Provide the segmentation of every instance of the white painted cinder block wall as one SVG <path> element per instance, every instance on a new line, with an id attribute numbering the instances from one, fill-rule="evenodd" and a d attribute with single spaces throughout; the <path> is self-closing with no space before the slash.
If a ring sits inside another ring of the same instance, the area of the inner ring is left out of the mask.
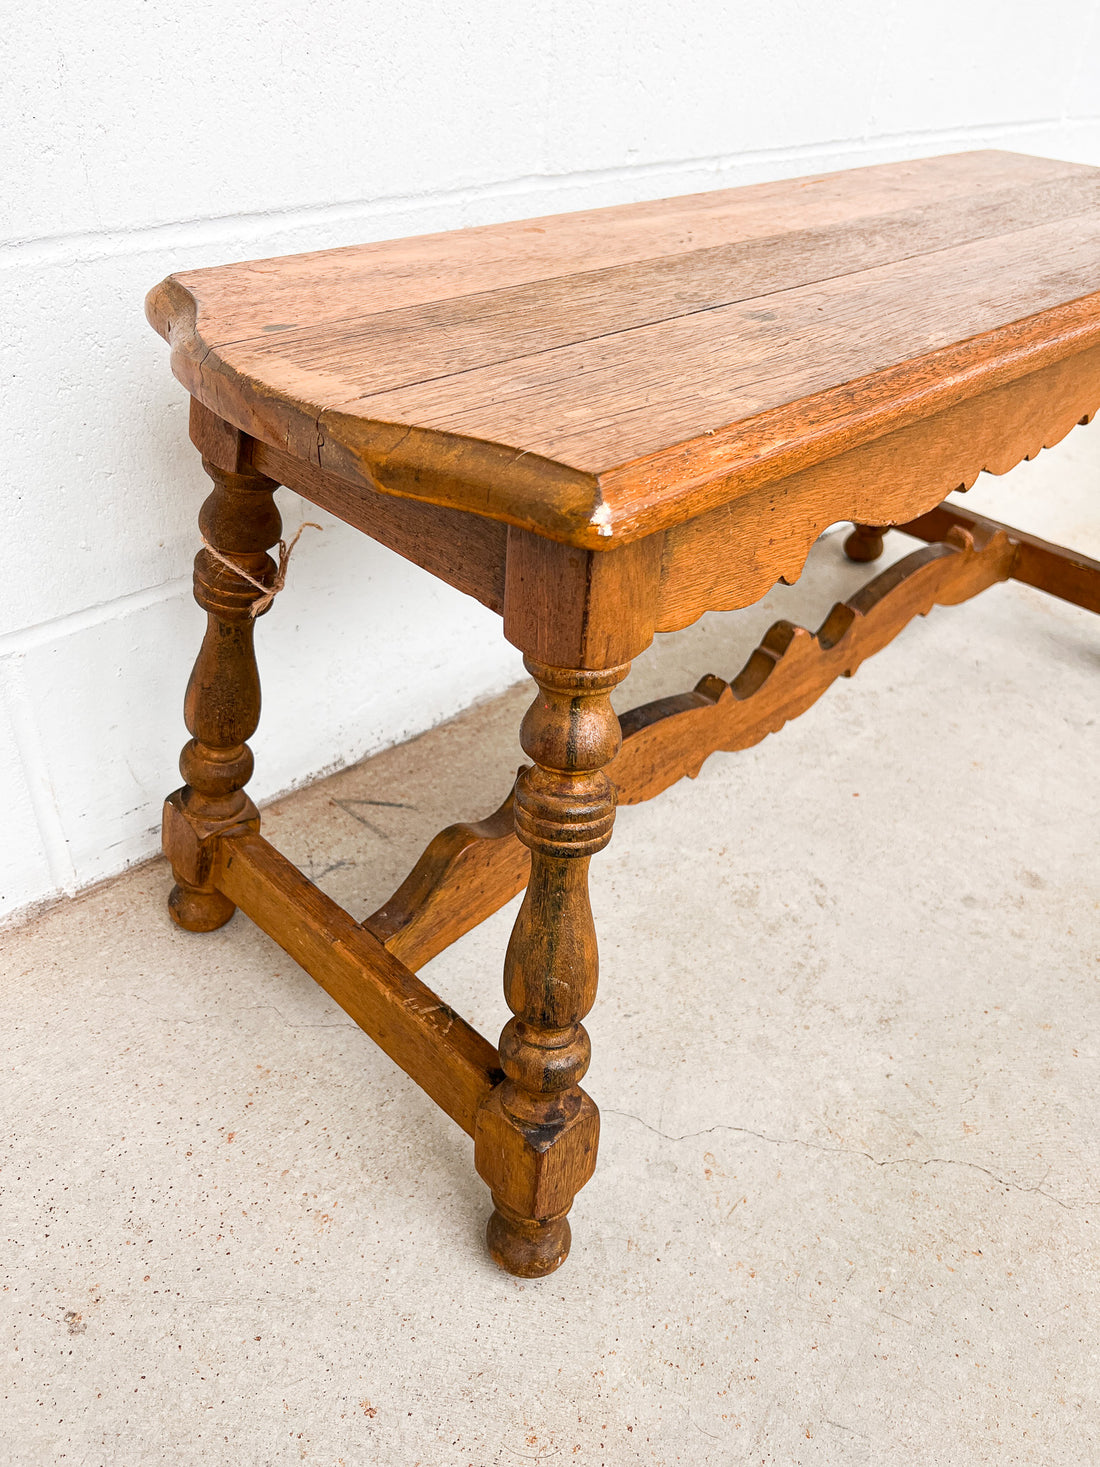
<path id="1" fill-rule="evenodd" d="M 109 0 L 15 1 L 5 14 L 0 96 L 3 330 L 0 627 L 0 912 L 10 915 L 109 875 L 156 850 L 160 799 L 176 781 L 182 691 L 202 622 L 189 594 L 195 515 L 207 486 L 187 437 L 185 395 L 170 376 L 167 350 L 142 319 L 145 290 L 173 270 L 989 145 L 1100 164 L 1100 10 L 1094 0 L 934 0 L 732 3 L 715 0 L 435 0 L 262 0 Z M 331 519 L 301 542 L 289 587 L 257 635 L 266 697 L 253 792 L 260 800 L 425 728 L 523 675 L 493 615 Z M 283 518 L 292 529 L 303 507 L 283 490 Z"/>

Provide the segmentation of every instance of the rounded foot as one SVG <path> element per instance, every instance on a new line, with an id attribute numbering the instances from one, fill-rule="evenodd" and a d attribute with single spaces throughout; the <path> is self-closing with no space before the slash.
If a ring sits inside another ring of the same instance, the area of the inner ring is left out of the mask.
<path id="1" fill-rule="evenodd" d="M 173 887 L 168 900 L 169 913 L 175 923 L 185 930 L 192 932 L 209 932 L 224 926 L 230 919 L 236 909 L 235 905 L 221 893 L 216 891 L 204 892 L 180 883 Z"/>
<path id="2" fill-rule="evenodd" d="M 848 559 L 857 562 L 872 562 L 882 554 L 884 546 L 884 528 L 856 524 L 844 543 L 844 551 Z"/>
<path id="3" fill-rule="evenodd" d="M 494 1261 L 503 1269 L 513 1275 L 524 1278 L 539 1278 L 552 1273 L 564 1262 L 569 1252 L 571 1240 L 570 1226 L 566 1216 L 540 1221 L 521 1218 L 510 1212 L 504 1213 L 498 1205 L 489 1220 L 486 1235 L 489 1251 Z"/>

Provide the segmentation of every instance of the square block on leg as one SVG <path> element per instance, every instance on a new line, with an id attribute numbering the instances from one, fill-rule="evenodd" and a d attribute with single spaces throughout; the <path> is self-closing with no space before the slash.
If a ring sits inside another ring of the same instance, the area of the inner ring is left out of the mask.
<path id="1" fill-rule="evenodd" d="M 529 1125 L 513 1117 L 503 1106 L 501 1093 L 505 1085 L 497 1085 L 478 1113 L 475 1130 L 475 1166 L 480 1176 L 488 1183 L 495 1197 L 520 1216 L 536 1220 L 555 1217 L 568 1211 L 576 1194 L 592 1176 L 595 1167 L 599 1134 L 599 1114 L 595 1103 L 582 1091 L 576 1112 L 550 1124 Z"/>

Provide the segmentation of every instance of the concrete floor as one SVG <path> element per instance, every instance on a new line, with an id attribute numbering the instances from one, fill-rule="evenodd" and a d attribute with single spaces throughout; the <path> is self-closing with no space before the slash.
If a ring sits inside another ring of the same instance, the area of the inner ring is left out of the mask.
<path id="1" fill-rule="evenodd" d="M 750 753 L 712 758 L 698 779 L 619 815 L 615 839 L 591 871 L 603 962 L 588 1086 L 604 1114 L 600 1167 L 574 1208 L 573 1256 L 556 1276 L 529 1284 L 499 1274 L 481 1248 L 488 1201 L 467 1140 L 266 937 L 243 918 L 204 938 L 176 932 L 165 917 L 166 869 L 149 864 L 6 935 L 3 944 L 4 1115 L 4 1459 L 17 1464 L 325 1464 L 460 1467 L 550 1460 L 583 1464 L 774 1464 L 828 1467 L 1094 1463 L 1100 1444 L 1097 1229 L 1100 1218 L 1100 886 L 1096 858 L 1100 626 L 1083 612 L 1009 585 L 920 622 L 795 724 Z M 526 688 L 283 801 L 264 814 L 268 836 L 356 915 L 374 909 L 441 824 L 489 812 L 510 782 Z M 843 561 L 836 535 L 819 546 L 803 580 L 742 615 L 709 617 L 640 661 L 619 706 L 690 686 L 705 670 L 731 675 L 777 613 L 814 625 L 868 573 Z M 424 977 L 491 1037 L 506 1017 L 498 978 L 512 907 L 430 964 Z"/>

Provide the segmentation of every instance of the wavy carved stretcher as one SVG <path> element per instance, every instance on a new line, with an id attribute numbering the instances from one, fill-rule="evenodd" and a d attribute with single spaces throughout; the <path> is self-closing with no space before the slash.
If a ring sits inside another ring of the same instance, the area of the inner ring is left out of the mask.
<path id="1" fill-rule="evenodd" d="M 488 1245 L 501 1266 L 524 1277 L 548 1274 L 568 1254 L 570 1204 L 595 1167 L 599 1112 L 580 1086 L 590 1054 L 582 1021 L 596 997 L 597 953 L 587 888 L 588 860 L 610 840 L 616 804 L 648 800 L 719 750 L 743 750 L 778 730 L 920 616 L 1012 578 L 1100 612 L 1100 563 L 941 502 L 984 469 L 998 474 L 1054 443 L 1100 408 L 1100 169 L 987 151 L 169 276 L 148 298 L 149 320 L 171 342 L 173 370 L 192 396 L 191 434 L 215 487 L 202 509 L 194 591 L 209 624 L 185 697 L 184 786 L 165 802 L 164 843 L 176 877 L 169 907 L 182 928 L 208 932 L 240 908 L 278 941 L 474 1140 L 474 1164 L 493 1192 Z M 440 832 L 391 899 L 360 924 L 267 844 L 246 791 L 260 696 L 251 629 L 276 580 L 277 486 L 286 485 L 496 611 L 539 687 L 520 734 L 531 762 L 494 815 Z M 800 572 L 815 538 L 838 520 L 853 520 L 848 555 L 873 561 L 890 525 L 926 543 L 832 611 L 816 633 L 778 621 L 740 672 L 615 717 L 608 696 L 656 633 L 682 628 L 710 609 L 742 608 Z M 526 887 L 503 966 L 511 1018 L 494 1048 L 418 979 L 415 970 Z"/>

